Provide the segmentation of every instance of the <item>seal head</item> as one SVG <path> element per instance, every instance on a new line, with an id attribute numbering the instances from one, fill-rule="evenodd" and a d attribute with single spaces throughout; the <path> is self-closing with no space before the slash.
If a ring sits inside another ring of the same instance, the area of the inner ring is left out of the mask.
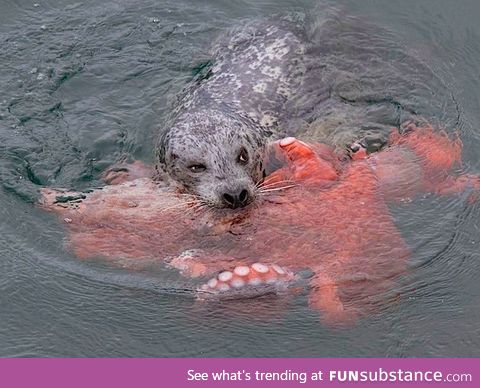
<path id="1" fill-rule="evenodd" d="M 264 177 L 264 160 L 266 143 L 270 133 L 267 129 L 258 126 L 247 117 L 243 117 L 237 114 L 231 115 L 212 109 L 204 109 L 193 112 L 188 111 L 179 115 L 161 137 L 157 149 L 158 165 L 160 174 L 179 190 L 193 195 L 201 202 L 209 206 L 217 208 L 238 208 L 246 206 L 254 200 L 256 195 L 256 186 Z"/>

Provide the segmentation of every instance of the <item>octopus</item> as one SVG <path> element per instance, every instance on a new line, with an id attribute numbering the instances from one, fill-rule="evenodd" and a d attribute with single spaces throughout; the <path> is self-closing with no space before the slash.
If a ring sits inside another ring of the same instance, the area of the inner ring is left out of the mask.
<path id="1" fill-rule="evenodd" d="M 401 130 L 392 130 L 387 147 L 369 154 L 360 142 L 351 146 L 349 157 L 342 156 L 327 144 L 305 143 L 295 138 L 285 138 L 270 144 L 268 158 L 271 171 L 259 186 L 256 201 L 244 209 L 230 210 L 211 209 L 189 194 L 174 191 L 149 176 L 149 168 L 138 163 L 107 172 L 105 179 L 109 184 L 100 189 L 81 193 L 44 188 L 40 207 L 57 214 L 65 223 L 67 245 L 79 259 L 100 258 L 134 268 L 160 263 L 179 271 L 181 275 L 196 280 L 195 296 L 202 300 L 238 298 L 275 293 L 279 295 L 304 288 L 307 295 L 309 307 L 318 312 L 322 322 L 333 325 L 351 323 L 379 308 L 402 274 L 407 271 L 411 251 L 396 226 L 388 205 L 425 193 L 451 195 L 472 189 L 471 200 L 475 200 L 475 192 L 480 189 L 480 177 L 461 171 L 462 142 L 428 125 L 406 123 Z"/>

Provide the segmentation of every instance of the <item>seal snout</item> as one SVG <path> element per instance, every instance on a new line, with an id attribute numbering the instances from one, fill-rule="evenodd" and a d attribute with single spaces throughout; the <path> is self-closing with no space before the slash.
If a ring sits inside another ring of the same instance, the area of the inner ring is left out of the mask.
<path id="1" fill-rule="evenodd" d="M 234 209 L 241 207 L 245 207 L 249 203 L 251 202 L 251 195 L 248 189 L 244 188 L 241 188 L 234 191 L 230 190 L 226 191 L 222 194 L 222 201 L 225 206 Z"/>

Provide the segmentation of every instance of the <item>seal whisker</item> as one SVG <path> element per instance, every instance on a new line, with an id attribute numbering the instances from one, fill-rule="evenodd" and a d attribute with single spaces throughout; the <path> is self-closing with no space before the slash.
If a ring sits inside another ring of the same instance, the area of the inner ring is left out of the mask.
<path id="1" fill-rule="evenodd" d="M 183 201 L 186 200 L 193 200 L 197 199 L 197 196 L 192 194 L 175 193 L 169 192 L 162 192 L 154 194 L 160 197 L 168 197 L 173 198 L 171 197 L 176 197 Z"/>
<path id="2" fill-rule="evenodd" d="M 190 205 L 193 205 L 199 202 L 196 200 L 191 200 L 193 201 L 188 201 L 184 202 L 162 209 L 161 212 L 165 212 L 166 211 L 175 209 L 185 207 L 190 207 Z"/>
<path id="3" fill-rule="evenodd" d="M 190 209 L 192 212 L 196 212 L 200 211 L 203 212 L 209 210 L 210 212 L 213 208 L 202 196 L 198 195 L 194 195 L 194 196 L 196 199 L 196 204 L 190 207 L 189 211 Z"/>
<path id="4" fill-rule="evenodd" d="M 274 187 L 283 183 L 288 183 L 293 184 L 296 182 L 292 180 L 281 180 L 283 181 L 279 181 L 265 184 L 263 184 L 256 187 L 260 189 L 274 188 Z"/>
<path id="5" fill-rule="evenodd" d="M 274 190 L 286 188 L 298 186 L 298 185 L 294 183 L 290 183 L 292 184 L 289 184 L 281 186 L 263 187 L 259 188 L 259 191 L 263 191 Z"/>
<path id="6" fill-rule="evenodd" d="M 283 182 L 294 182 L 294 180 L 288 179 L 284 179 L 279 181 L 275 181 L 270 183 L 269 182 L 275 178 L 267 177 L 264 181 L 260 182 L 260 186 L 267 184 L 275 184 Z"/>
<path id="7" fill-rule="evenodd" d="M 204 203 L 202 202 L 198 202 L 198 203 L 190 208 L 193 212 L 203 211 L 203 210 L 207 209 L 208 206 Z"/>
<path id="8" fill-rule="evenodd" d="M 259 190 L 259 193 L 262 194 L 277 191 L 284 190 L 290 188 L 296 187 L 298 185 L 288 185 L 286 186 L 275 188 Z"/>

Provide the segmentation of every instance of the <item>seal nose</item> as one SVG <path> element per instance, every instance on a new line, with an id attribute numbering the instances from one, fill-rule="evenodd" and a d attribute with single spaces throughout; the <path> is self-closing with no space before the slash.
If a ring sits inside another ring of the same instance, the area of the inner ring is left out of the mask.
<path id="1" fill-rule="evenodd" d="M 242 189 L 242 190 L 236 193 L 229 192 L 225 192 L 222 196 L 223 201 L 225 205 L 233 209 L 246 206 L 248 204 L 250 197 L 248 190 L 244 189 Z"/>

